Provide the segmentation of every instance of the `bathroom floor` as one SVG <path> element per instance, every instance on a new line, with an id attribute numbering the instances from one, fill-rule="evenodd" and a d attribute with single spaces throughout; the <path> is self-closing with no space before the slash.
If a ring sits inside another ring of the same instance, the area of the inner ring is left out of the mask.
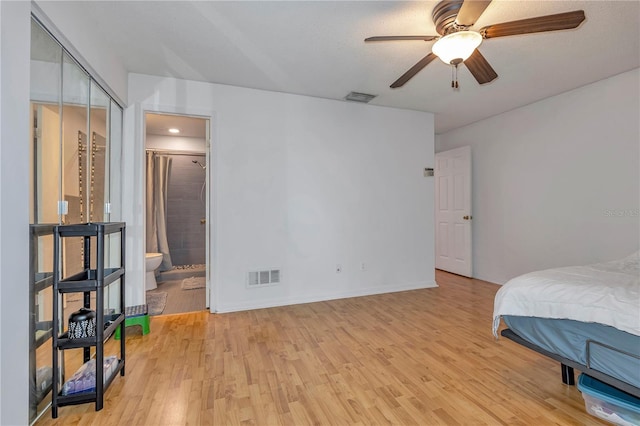
<path id="1" fill-rule="evenodd" d="M 157 278 L 157 288 L 146 293 L 154 293 L 167 292 L 167 303 L 161 315 L 200 311 L 206 309 L 206 292 L 205 288 L 192 289 L 186 290 L 182 289 L 182 280 L 186 278 L 195 277 L 202 277 L 206 275 L 206 265 L 183 265 L 187 267 L 177 267 L 169 271 L 161 272 Z"/>
<path id="2" fill-rule="evenodd" d="M 162 282 L 167 281 L 177 280 L 185 278 L 201 276 L 206 276 L 206 264 L 197 264 L 195 265 L 181 265 L 175 266 L 172 270 L 160 272 L 156 279 L 158 283 Z"/>

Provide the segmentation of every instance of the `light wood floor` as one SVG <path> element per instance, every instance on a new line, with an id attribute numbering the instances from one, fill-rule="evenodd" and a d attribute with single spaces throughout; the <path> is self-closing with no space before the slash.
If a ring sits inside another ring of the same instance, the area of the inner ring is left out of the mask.
<path id="1" fill-rule="evenodd" d="M 167 302 L 161 315 L 199 311 L 206 310 L 206 292 L 205 288 L 185 290 L 181 289 L 182 279 L 159 282 L 157 288 L 146 293 L 154 293 L 167 292 Z"/>
<path id="2" fill-rule="evenodd" d="M 47 414 L 36 424 L 129 425 L 281 425 L 380 425 L 384 424 L 445 425 L 604 425 L 586 413 L 580 391 L 562 384 L 557 363 L 503 338 L 496 341 L 491 333 L 493 297 L 499 286 L 437 271 L 437 288 L 219 315 L 200 312 L 151 318 L 151 334 L 142 337 L 139 332 L 127 334 L 127 376 L 117 378 L 107 392 L 103 411 L 95 412 L 93 404 L 62 407 L 56 422 Z"/>

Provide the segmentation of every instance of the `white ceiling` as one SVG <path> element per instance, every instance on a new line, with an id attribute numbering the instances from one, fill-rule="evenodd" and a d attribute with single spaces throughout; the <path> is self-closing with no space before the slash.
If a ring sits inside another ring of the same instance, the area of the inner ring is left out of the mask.
<path id="1" fill-rule="evenodd" d="M 578 29 L 485 40 L 479 49 L 500 76 L 492 82 L 480 87 L 465 67 L 459 71 L 460 90 L 451 90 L 451 69 L 437 59 L 401 88 L 390 90 L 389 85 L 429 52 L 433 42 L 410 41 L 363 43 L 365 37 L 377 35 L 437 35 L 430 15 L 437 1 L 195 1 L 89 1 L 60 3 L 72 13 L 94 21 L 91 26 L 117 54 L 130 72 L 173 77 L 342 100 L 350 90 L 378 95 L 370 104 L 433 112 L 436 118 L 436 132 L 441 133 L 640 66 L 640 1 L 518 1 L 494 0 L 473 27 L 580 9 L 585 11 L 586 19 Z"/>
<path id="2" fill-rule="evenodd" d="M 147 113 L 145 116 L 145 134 L 150 135 L 175 136 L 205 139 L 206 135 L 206 120 L 202 118 L 179 115 L 167 114 L 159 114 Z M 179 134 L 169 133 L 169 128 L 175 128 L 179 130 Z"/>

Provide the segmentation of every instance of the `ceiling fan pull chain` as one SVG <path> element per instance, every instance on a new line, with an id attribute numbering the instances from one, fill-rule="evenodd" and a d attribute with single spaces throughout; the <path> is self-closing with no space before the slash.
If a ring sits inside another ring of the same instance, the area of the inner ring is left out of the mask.
<path id="1" fill-rule="evenodd" d="M 451 87 L 454 88 L 455 88 L 454 71 L 454 67 L 455 67 L 452 63 L 451 68 Z"/>
<path id="2" fill-rule="evenodd" d="M 451 66 L 452 74 L 452 78 L 451 87 L 455 89 L 457 89 L 459 88 L 458 79 L 458 64 L 452 64 Z"/>
<path id="3" fill-rule="evenodd" d="M 457 89 L 459 88 L 458 79 L 458 64 L 456 64 L 455 67 L 455 88 Z"/>

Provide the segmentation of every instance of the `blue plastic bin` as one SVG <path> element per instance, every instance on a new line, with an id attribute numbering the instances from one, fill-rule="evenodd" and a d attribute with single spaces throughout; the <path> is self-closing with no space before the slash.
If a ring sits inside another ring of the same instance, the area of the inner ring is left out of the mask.
<path id="1" fill-rule="evenodd" d="M 594 416 L 614 424 L 624 426 L 636 426 L 640 425 L 640 399 L 619 390 L 598 380 L 584 374 L 580 374 L 578 382 L 578 389 L 582 392 L 587 412 Z"/>

